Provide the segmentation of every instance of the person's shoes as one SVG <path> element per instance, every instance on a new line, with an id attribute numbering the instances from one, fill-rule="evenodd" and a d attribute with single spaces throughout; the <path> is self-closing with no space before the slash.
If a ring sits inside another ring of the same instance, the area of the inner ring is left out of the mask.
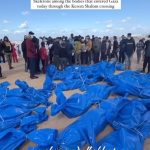
<path id="1" fill-rule="evenodd" d="M 31 79 L 37 79 L 39 77 L 35 76 L 30 76 Z"/>

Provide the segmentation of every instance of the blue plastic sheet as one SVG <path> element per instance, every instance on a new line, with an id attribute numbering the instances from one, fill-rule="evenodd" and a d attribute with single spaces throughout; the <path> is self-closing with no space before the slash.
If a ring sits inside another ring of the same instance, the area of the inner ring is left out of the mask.
<path id="1" fill-rule="evenodd" d="M 2 132 L 0 132 L 0 150 L 14 150 L 22 144 L 26 139 L 26 135 L 21 131 L 17 130 L 13 128 L 5 130 Z"/>
<path id="2" fill-rule="evenodd" d="M 57 69 L 54 65 L 49 65 L 49 66 L 46 72 L 46 78 L 43 85 L 43 89 L 47 91 L 47 92 L 51 90 L 55 87 L 55 83 L 54 85 L 53 80 L 55 76 L 55 74 L 56 74 L 58 70 Z"/>
<path id="3" fill-rule="evenodd" d="M 31 87 L 29 87 L 27 83 L 23 81 L 17 80 L 16 83 L 16 85 L 20 87 L 22 90 L 23 96 L 26 98 L 31 100 L 32 101 L 33 101 L 38 104 L 42 104 L 49 105 L 49 104 L 48 100 L 51 95 L 51 94 L 50 90 L 49 92 L 45 92 L 45 90 L 41 89 L 43 90 L 36 90 L 35 88 Z"/>
<path id="4" fill-rule="evenodd" d="M 125 126 L 127 128 L 136 128 L 142 121 L 142 117 L 147 111 L 146 107 L 141 103 L 137 101 L 133 101 L 128 104 L 121 110 L 120 111 L 117 116 L 117 118 L 113 121 L 115 122 L 112 122 L 113 127 L 116 129 L 119 127 L 119 124 Z"/>
<path id="5" fill-rule="evenodd" d="M 122 95 L 128 94 L 136 96 L 143 98 L 150 98 L 150 77 L 149 77 L 150 75 L 141 74 L 137 72 L 133 71 L 128 71 L 124 72 L 118 75 L 114 75 L 109 77 L 108 79 L 107 77 L 107 81 L 113 85 L 117 86 L 116 87 L 114 90 L 114 93 Z"/>
<path id="6" fill-rule="evenodd" d="M 57 137 L 58 131 L 55 129 L 50 129 L 46 128 L 48 129 L 42 129 L 35 131 L 34 131 L 29 134 L 28 134 L 27 138 L 31 141 L 37 144 L 39 146 L 37 147 L 31 147 L 28 149 L 32 150 L 30 149 L 35 150 L 50 150 L 50 147 L 53 147 L 53 150 L 55 149 L 55 145 L 56 145 L 55 141 Z"/>
<path id="7" fill-rule="evenodd" d="M 48 119 L 48 115 L 46 113 L 46 107 L 39 107 L 35 109 L 34 109 L 31 115 L 29 116 L 24 117 L 21 121 L 20 127 L 22 128 L 20 129 L 26 133 L 28 133 L 36 129 L 36 124 L 40 123 L 47 120 Z"/>
<path id="8" fill-rule="evenodd" d="M 84 88 L 84 86 L 88 85 L 101 81 L 108 76 L 112 75 L 115 71 L 115 64 L 113 63 L 111 64 L 107 62 L 101 62 L 96 64 L 88 66 L 71 66 L 67 67 L 64 71 L 61 71 L 55 70 L 55 73 L 53 77 L 54 80 L 62 80 L 62 82 L 57 84 L 56 83 L 56 88 L 58 88 L 64 91 L 69 90 L 77 89 L 80 88 Z M 50 71 L 53 70 L 53 66 L 51 66 L 48 68 L 48 72 L 52 72 Z M 48 77 L 45 82 L 46 85 L 46 82 L 50 82 L 49 81 Z M 49 74 L 46 75 L 49 76 Z M 51 74 L 50 77 L 51 78 Z M 49 80 L 51 81 L 51 79 Z"/>
<path id="9" fill-rule="evenodd" d="M 118 113 L 129 101 L 123 98 L 119 98 L 117 99 L 104 101 L 103 103 L 103 107 L 92 110 L 88 112 L 82 116 L 76 121 L 64 129 L 61 133 L 57 141 L 58 145 L 63 149 L 68 150 L 73 150 L 71 149 L 77 150 L 79 146 L 79 148 L 84 148 L 82 147 L 86 144 L 92 145 L 90 146 L 96 147 L 96 136 L 107 126 L 108 122 L 108 118 L 110 118 L 113 120 L 115 119 Z M 107 108 L 109 107 L 109 111 L 106 110 L 108 110 Z"/>
<path id="10" fill-rule="evenodd" d="M 61 90 L 57 89 L 55 93 L 56 93 L 57 99 L 56 98 L 57 104 L 53 104 L 51 108 L 51 115 L 55 115 L 61 111 L 68 117 L 71 118 L 76 117 L 84 113 L 94 104 L 99 103 L 103 100 L 109 97 L 110 94 L 113 87 L 112 87 L 105 85 L 96 85 L 92 86 L 89 86 L 86 88 L 86 92 L 83 94 L 74 94 L 70 97 L 68 99 L 66 98 Z"/>
<path id="11" fill-rule="evenodd" d="M 120 63 L 116 63 L 116 70 L 120 71 L 124 71 L 125 69 L 125 64 Z"/>
<path id="12" fill-rule="evenodd" d="M 24 108 L 24 109 L 20 107 L 8 105 L 4 105 L 6 106 L 0 107 L 0 131 L 4 130 L 5 129 L 18 126 L 20 124 L 21 118 L 23 118 L 25 116 L 29 115 L 31 111 L 27 109 Z"/>
<path id="13" fill-rule="evenodd" d="M 119 124 L 119 129 L 111 133 L 98 142 L 98 147 L 102 149 L 116 150 L 143 150 L 144 148 L 144 143 L 145 139 L 150 137 L 150 112 L 148 111 L 142 116 L 142 120 L 141 121 L 136 128 L 127 128 L 126 126 L 122 125 L 121 129 Z"/>

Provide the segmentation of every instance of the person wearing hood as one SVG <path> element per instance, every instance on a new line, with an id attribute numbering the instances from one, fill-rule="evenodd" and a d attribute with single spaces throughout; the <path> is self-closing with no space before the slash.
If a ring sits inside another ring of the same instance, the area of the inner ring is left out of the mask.
<path id="1" fill-rule="evenodd" d="M 148 72 L 146 73 L 150 73 L 150 36 L 149 34 L 148 39 L 145 43 L 145 50 L 144 48 L 145 53 L 144 57 L 143 70 L 142 72 L 145 73 L 145 69 L 146 69 L 148 63 Z"/>
<path id="2" fill-rule="evenodd" d="M 30 31 L 28 36 L 26 40 L 26 43 L 27 55 L 29 63 L 30 77 L 31 79 L 35 79 L 39 77 L 35 76 L 36 72 L 36 63 L 37 55 L 36 46 L 33 40 L 34 33 Z"/>
<path id="3" fill-rule="evenodd" d="M 132 57 L 135 51 L 136 46 L 135 45 L 135 41 L 130 32 L 129 34 L 128 32 L 127 37 L 125 44 L 125 61 L 126 69 L 130 70 L 131 69 Z"/>

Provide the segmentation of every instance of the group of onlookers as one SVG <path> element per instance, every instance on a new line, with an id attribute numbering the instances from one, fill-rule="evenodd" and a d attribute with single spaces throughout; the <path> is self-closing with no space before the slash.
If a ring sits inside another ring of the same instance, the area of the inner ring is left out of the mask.
<path id="1" fill-rule="evenodd" d="M 31 30 L 29 34 L 24 36 L 24 40 L 21 45 L 22 49 L 23 56 L 25 61 L 25 71 L 30 70 L 30 78 L 33 79 L 39 78 L 36 75 L 42 72 L 44 73 L 46 72 L 46 68 L 48 64 L 54 64 L 58 70 L 63 70 L 67 66 L 75 64 L 78 65 L 89 65 L 94 63 L 98 63 L 100 61 L 109 61 L 113 60 L 121 63 L 125 63 L 126 69 L 131 69 L 132 57 L 136 50 L 137 56 L 137 64 L 139 64 L 142 58 L 144 62 L 143 64 L 143 68 L 142 72 L 145 72 L 146 67 L 148 63 L 148 73 L 150 73 L 150 34 L 147 40 L 141 39 L 136 43 L 130 32 L 126 36 L 122 35 L 120 40 L 115 35 L 111 40 L 107 35 L 102 38 L 93 35 L 92 37 L 88 36 L 84 37 L 80 35 L 75 37 L 72 33 L 69 38 L 65 36 L 61 37 L 54 38 L 48 37 L 50 38 L 43 37 L 37 38 Z M 12 55 L 15 48 L 11 43 L 7 37 L 3 38 L 5 39 L 0 41 L 0 49 L 3 49 L 4 53 L 5 53 L 5 58 L 1 51 L 0 50 L 0 55 L 5 63 L 6 56 L 9 65 L 9 69 L 12 69 Z M 42 63 L 42 70 L 40 67 Z"/>
<path id="2" fill-rule="evenodd" d="M 6 35 L 3 39 L 4 40 L 0 39 L 0 63 L 1 63 L 3 62 L 4 64 L 7 60 L 9 68 L 9 69 L 13 69 L 12 64 L 12 60 L 13 58 L 13 62 L 18 62 L 17 54 L 15 46 L 15 44 L 11 43 Z M 4 78 L 6 77 L 2 76 L 1 65 L 0 67 L 0 78 Z"/>

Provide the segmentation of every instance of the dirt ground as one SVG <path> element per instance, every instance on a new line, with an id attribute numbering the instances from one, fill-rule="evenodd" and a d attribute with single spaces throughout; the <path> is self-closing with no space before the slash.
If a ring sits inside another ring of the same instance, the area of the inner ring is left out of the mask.
<path id="1" fill-rule="evenodd" d="M 7 64 L 0 64 L 2 66 L 3 74 L 8 78 L 1 80 L 0 79 L 0 83 L 4 81 L 8 81 L 11 83 L 11 87 L 9 88 L 12 88 L 16 87 L 15 82 L 15 80 L 19 79 L 22 80 L 27 81 L 29 85 L 30 85 L 36 88 L 41 88 L 43 84 L 45 77 L 45 75 L 41 74 L 38 79 L 32 80 L 29 77 L 29 73 L 24 72 L 24 64 L 23 59 L 20 59 L 18 63 L 13 64 L 14 68 L 13 70 L 9 70 Z M 66 116 L 61 113 L 60 112 L 57 116 L 53 117 L 50 116 L 50 110 L 48 110 L 47 113 L 49 114 L 49 118 L 48 121 L 44 122 L 38 126 L 39 129 L 46 128 L 55 128 L 59 130 L 62 130 L 68 125 L 75 121 L 78 118 L 72 119 L 68 119 Z M 108 127 L 98 136 L 98 139 L 100 139 L 112 131 L 112 129 L 110 126 L 106 126 Z M 141 64 L 137 66 L 135 57 L 134 55 L 132 69 L 134 70 L 138 69 L 142 67 L 142 61 Z M 19 149 L 23 150 L 27 150 L 28 146 L 35 145 L 31 142 L 27 142 Z M 150 150 L 150 140 L 147 140 L 145 143 L 145 145 L 144 150 Z M 74 93 L 79 92 L 79 90 L 72 90 L 74 91 L 69 91 L 65 92 L 65 95 L 68 96 L 72 95 Z M 49 99 L 54 102 L 55 102 L 55 95 L 54 95 Z"/>

